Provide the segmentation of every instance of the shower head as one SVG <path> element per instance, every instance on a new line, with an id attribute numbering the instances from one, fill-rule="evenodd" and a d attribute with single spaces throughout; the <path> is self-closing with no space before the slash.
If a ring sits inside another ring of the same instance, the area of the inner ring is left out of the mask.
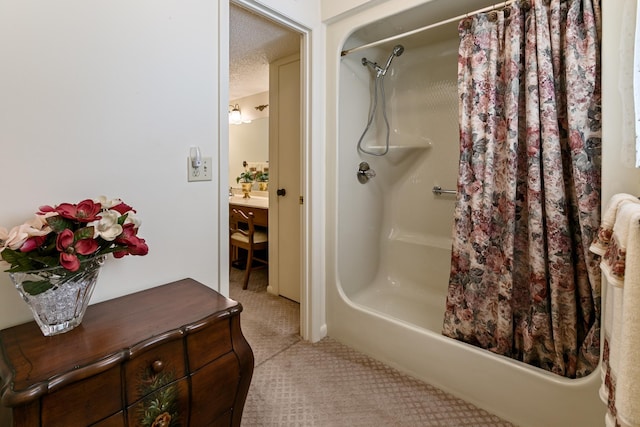
<path id="1" fill-rule="evenodd" d="M 365 58 L 360 59 L 363 66 L 370 66 L 376 73 L 376 77 L 381 77 L 385 76 L 388 69 L 394 57 L 402 55 L 404 51 L 404 47 L 401 45 L 396 45 L 393 49 L 391 54 L 388 59 L 384 67 L 379 66 L 376 62 L 369 61 Z"/>
<path id="2" fill-rule="evenodd" d="M 404 52 L 404 47 L 401 45 L 395 45 L 386 63 L 384 68 L 380 71 L 383 76 L 387 74 L 386 73 L 389 68 L 394 57 L 399 56 Z"/>

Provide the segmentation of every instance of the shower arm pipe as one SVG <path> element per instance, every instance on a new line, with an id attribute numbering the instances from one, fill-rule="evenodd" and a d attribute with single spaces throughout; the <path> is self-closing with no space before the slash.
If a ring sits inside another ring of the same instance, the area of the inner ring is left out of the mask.
<path id="1" fill-rule="evenodd" d="M 341 51 L 341 56 L 345 56 L 351 53 L 364 49 L 377 46 L 386 43 L 407 37 L 430 29 L 461 20 L 470 16 L 506 7 L 506 6 L 518 0 L 509 0 L 503 2 L 467 13 L 448 19 L 422 27 L 403 33 L 356 47 Z"/>

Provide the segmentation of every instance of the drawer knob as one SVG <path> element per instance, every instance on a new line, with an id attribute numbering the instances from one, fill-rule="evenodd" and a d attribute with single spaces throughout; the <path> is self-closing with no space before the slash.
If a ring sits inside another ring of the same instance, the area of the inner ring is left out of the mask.
<path id="1" fill-rule="evenodd" d="M 157 360 L 152 363 L 152 369 L 155 374 L 160 373 L 164 368 L 164 364 L 161 360 Z"/>

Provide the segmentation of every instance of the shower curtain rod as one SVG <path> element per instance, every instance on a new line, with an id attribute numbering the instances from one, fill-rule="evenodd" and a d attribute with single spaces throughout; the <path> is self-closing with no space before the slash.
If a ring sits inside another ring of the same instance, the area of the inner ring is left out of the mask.
<path id="1" fill-rule="evenodd" d="M 467 17 L 505 7 L 517 0 L 509 0 L 474 11 L 432 24 L 403 33 L 353 48 L 348 49 L 341 51 L 341 57 L 360 50 L 393 41 L 431 29 L 453 22 L 458 21 Z"/>

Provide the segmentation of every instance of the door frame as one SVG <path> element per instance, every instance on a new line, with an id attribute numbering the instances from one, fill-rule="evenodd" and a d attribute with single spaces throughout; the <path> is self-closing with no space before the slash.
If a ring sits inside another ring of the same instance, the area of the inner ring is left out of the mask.
<path id="1" fill-rule="evenodd" d="M 230 0 L 219 2 L 219 38 L 218 42 L 219 58 L 219 129 L 220 141 L 218 149 L 219 158 L 220 198 L 219 250 L 221 258 L 219 264 L 220 283 L 225 284 L 228 293 L 229 262 L 228 235 L 228 160 L 229 154 L 228 145 L 229 141 L 227 111 L 229 100 L 229 78 L 228 74 L 229 64 L 229 3 L 237 4 L 300 34 L 301 38 L 300 53 L 301 79 L 301 101 L 300 192 L 304 200 L 301 211 L 300 226 L 300 248 L 301 252 L 300 279 L 300 333 L 303 340 L 317 341 L 326 335 L 326 325 L 324 313 L 324 298 L 315 302 L 317 306 L 314 310 L 311 286 L 311 280 L 310 233 L 309 220 L 312 216 L 307 196 L 310 185 L 309 167 L 310 160 L 311 122 L 311 29 L 253 0 Z"/>

